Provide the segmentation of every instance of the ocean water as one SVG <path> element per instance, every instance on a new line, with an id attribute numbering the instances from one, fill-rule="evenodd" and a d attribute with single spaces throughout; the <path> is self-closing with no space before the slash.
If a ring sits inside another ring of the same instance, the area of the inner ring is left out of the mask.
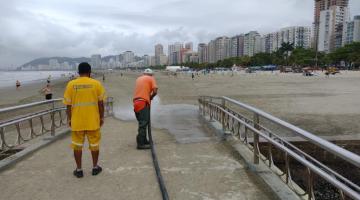
<path id="1" fill-rule="evenodd" d="M 41 81 L 45 81 L 50 75 L 52 80 L 61 78 L 62 77 L 69 77 L 69 73 L 74 75 L 74 72 L 66 71 L 10 71 L 12 72 L 4 71 L 0 71 L 0 88 L 5 87 L 13 86 L 15 87 L 16 80 L 19 80 L 21 84 L 27 84 L 36 82 Z"/>

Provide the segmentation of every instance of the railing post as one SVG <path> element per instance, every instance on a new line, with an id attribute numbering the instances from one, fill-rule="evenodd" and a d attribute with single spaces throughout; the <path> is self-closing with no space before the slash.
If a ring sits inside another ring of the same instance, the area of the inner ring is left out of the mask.
<path id="1" fill-rule="evenodd" d="M 210 121 L 212 122 L 213 121 L 213 117 L 214 113 L 213 109 L 210 108 L 210 106 L 209 106 L 210 110 L 209 108 L 209 112 Z M 212 98 L 210 98 L 209 101 L 209 103 L 212 103 Z"/>
<path id="2" fill-rule="evenodd" d="M 2 127 L 0 129 L 0 137 L 1 143 L 0 150 L 4 150 L 5 148 L 5 140 L 4 131 L 5 133 L 4 129 L 6 128 Z"/>
<path id="3" fill-rule="evenodd" d="M 203 110 L 203 115 L 205 118 L 206 112 L 206 105 L 205 98 L 204 96 L 202 101 L 203 103 L 202 102 L 203 109 L 202 112 Z"/>
<path id="4" fill-rule="evenodd" d="M 34 132 L 33 123 L 32 119 L 29 119 L 29 123 L 31 134 L 31 138 L 34 138 L 35 136 Z"/>
<path id="5" fill-rule="evenodd" d="M 308 200 L 315 199 L 314 197 L 313 199 L 314 195 L 314 184 L 313 180 L 314 182 L 313 177 L 314 179 L 313 175 L 314 176 L 311 170 L 307 167 L 307 176 L 308 174 L 307 186 Z M 341 190 L 340 192 L 340 196 L 342 196 L 341 194 Z M 343 199 L 342 197 L 341 199 Z"/>
<path id="6" fill-rule="evenodd" d="M 55 136 L 55 115 L 54 111 L 55 107 L 55 103 L 53 100 L 52 104 L 51 119 L 51 136 Z"/>
<path id="7" fill-rule="evenodd" d="M 221 118 L 222 127 L 224 134 L 226 130 L 225 123 L 225 112 L 222 112 L 221 117 Z M 222 98 L 222 108 L 225 109 L 226 107 L 226 102 L 224 98 Z"/>
<path id="8" fill-rule="evenodd" d="M 259 135 L 256 133 L 254 133 L 254 138 L 253 142 L 254 148 L 254 164 L 259 164 Z M 254 128 L 258 130 L 260 130 L 259 123 L 259 115 L 256 113 L 254 113 L 253 124 L 254 122 Z"/>
<path id="9" fill-rule="evenodd" d="M 112 97 L 111 104 L 111 115 L 114 115 L 113 107 L 114 101 Z"/>

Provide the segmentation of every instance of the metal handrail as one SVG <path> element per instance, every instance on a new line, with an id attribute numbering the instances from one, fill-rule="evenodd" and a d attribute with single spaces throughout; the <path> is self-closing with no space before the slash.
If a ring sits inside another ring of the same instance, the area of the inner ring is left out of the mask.
<path id="1" fill-rule="evenodd" d="M 347 182 L 350 185 L 360 191 L 360 186 L 348 181 L 347 179 L 338 173 L 322 163 L 300 149 L 291 143 L 285 140 L 281 139 L 281 137 L 274 133 L 273 133 L 268 129 L 266 127 L 260 126 L 262 130 L 266 130 L 265 131 L 272 134 L 270 135 L 275 138 L 272 139 L 276 139 L 281 140 L 282 143 L 292 149 L 299 153 L 305 158 L 317 165 L 324 170 L 329 172 L 335 176 L 343 181 Z M 249 119 L 243 116 L 242 116 L 244 119 L 249 120 L 251 119 Z M 233 113 L 235 113 L 239 115 L 239 113 L 235 112 Z M 221 108 L 220 108 L 218 109 L 223 109 Z"/>
<path id="2" fill-rule="evenodd" d="M 36 102 L 25 104 L 9 107 L 5 108 L 1 108 L 0 110 L 0 114 L 4 113 L 18 110 L 22 109 L 36 106 L 43 105 L 51 103 L 60 102 L 63 100 L 59 98 L 60 99 L 55 99 L 42 101 Z"/>
<path id="3" fill-rule="evenodd" d="M 254 153 L 254 163 L 258 164 L 260 157 L 264 162 L 269 161 L 268 167 L 278 174 L 280 177 L 286 176 L 284 181 L 300 196 L 308 195 L 308 199 L 315 199 L 313 181 L 313 173 L 321 177 L 335 187 L 339 189 L 341 198 L 345 199 L 344 193 L 350 197 L 356 199 L 360 199 L 360 191 L 359 186 L 344 177 L 299 149 L 294 147 L 280 137 L 273 133 L 269 133 L 269 130 L 260 125 L 259 117 L 262 117 L 274 123 L 292 131 L 310 141 L 320 139 L 314 144 L 326 150 L 328 149 L 317 144 L 325 140 L 316 136 L 312 137 L 308 136 L 310 133 L 299 128 L 251 106 L 245 104 L 226 97 L 201 97 L 199 100 L 199 106 L 201 114 L 205 115 L 207 113 L 210 115 L 210 120 L 215 119 L 222 123 L 223 129 L 231 129 L 234 135 L 236 135 L 234 125 L 238 127 L 238 135 L 241 139 L 240 127 L 240 123 L 245 127 L 244 132 L 245 136 L 243 141 Z M 304 192 L 300 193 L 295 189 L 294 185 L 298 186 L 292 180 L 290 172 L 290 166 L 288 160 L 289 156 L 296 160 L 305 166 L 308 171 L 308 185 Z M 272 151 L 270 146 L 268 158 L 264 160 L 259 148 L 259 136 L 267 141 L 274 147 L 285 153 L 285 171 L 280 174 L 277 173 L 278 168 L 273 167 Z M 254 114 L 254 122 L 227 107 L 226 102 L 232 103 Z M 357 154 L 349 155 L 343 152 L 339 154 L 334 154 L 346 161 L 359 158 Z M 247 138 L 247 130 L 251 131 L 254 134 L 252 148 L 249 144 Z M 356 166 L 356 163 L 360 160 L 356 160 L 352 162 L 348 161 Z M 328 141 L 323 142 L 324 146 L 328 145 Z M 215 100 L 221 100 L 221 103 L 216 103 Z M 334 144 L 330 143 L 338 148 L 343 149 Z"/>
<path id="4" fill-rule="evenodd" d="M 17 119 L 9 121 L 10 122 L 5 122 L 0 124 L 0 128 L 12 125 L 18 123 L 34 118 L 41 116 L 43 116 L 47 114 L 51 114 L 51 113 L 59 111 L 66 110 L 66 108 L 64 107 L 62 108 L 60 108 L 48 110 L 37 113 L 27 116 L 21 117 Z"/>
<path id="5" fill-rule="evenodd" d="M 4 108 L 0 109 L 0 114 L 7 114 L 11 112 L 34 107 L 47 104 L 51 105 L 51 109 L 42 110 L 28 113 L 24 115 L 18 115 L 12 119 L 0 122 L 0 154 L 18 146 L 22 144 L 27 141 L 44 134 L 49 133 L 53 136 L 55 136 L 55 129 L 67 124 L 65 121 L 65 114 L 66 106 L 55 107 L 55 103 L 63 101 L 60 99 L 54 99 L 50 100 L 37 102 Z M 105 113 L 107 117 L 113 115 L 113 98 L 109 96 L 105 102 Z M 26 139 L 23 135 L 24 135 L 21 125 L 27 123 L 28 121 L 28 126 L 29 132 Z M 33 119 L 39 119 L 40 121 L 39 125 L 40 129 L 38 133 L 36 133 L 33 123 Z M 44 116 L 48 115 L 50 116 L 50 128 L 46 128 L 44 120 Z M 12 131 L 10 136 L 8 136 L 4 133 L 6 133 L 8 127 L 13 128 L 11 129 L 15 132 L 15 136 Z M 8 144 L 7 137 L 11 137 L 16 138 L 13 144 Z M 58 113 L 59 118 L 55 118 Z"/>
<path id="6" fill-rule="evenodd" d="M 360 167 L 360 156 L 356 154 L 338 146 L 326 140 L 300 128 L 282 120 L 265 112 L 261 110 L 227 97 L 221 97 L 227 101 L 246 109 L 247 110 L 257 114 L 262 117 L 267 119 L 274 123 L 279 125 L 295 133 L 304 138 L 309 140 L 309 141 L 339 157 L 353 164 L 358 167 Z"/>

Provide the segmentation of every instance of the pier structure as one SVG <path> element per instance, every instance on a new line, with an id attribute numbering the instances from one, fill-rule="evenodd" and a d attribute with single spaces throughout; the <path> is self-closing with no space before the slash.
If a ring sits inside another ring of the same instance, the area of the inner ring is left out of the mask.
<path id="1" fill-rule="evenodd" d="M 104 168 L 104 172 L 95 178 L 90 175 L 91 166 L 88 152 L 84 154 L 85 178 L 76 180 L 71 174 L 74 166 L 70 145 L 70 131 L 66 124 L 65 110 L 60 99 L 40 102 L 0 109 L 0 194 L 3 199 L 131 199 L 283 199 L 323 199 L 326 195 L 334 199 L 360 199 L 360 191 L 356 176 L 350 176 L 317 156 L 316 152 L 310 152 L 304 146 L 309 145 L 321 151 L 321 156 L 325 155 L 358 174 L 360 165 L 360 156 L 355 153 L 306 131 L 253 107 L 227 97 L 212 97 L 204 96 L 199 98 L 198 116 L 207 139 L 178 141 L 165 129 L 152 128 L 153 143 L 162 181 L 168 194 L 164 196 L 163 189 L 159 189 L 159 175 L 153 167 L 152 151 L 137 151 L 135 141 L 137 126 L 136 121 L 121 121 L 114 116 L 114 99 L 108 98 L 106 105 L 107 118 L 102 130 L 102 142 L 100 156 L 100 163 Z M 181 123 L 182 129 L 191 137 L 191 128 Z M 295 144 L 301 140 L 301 145 Z"/>

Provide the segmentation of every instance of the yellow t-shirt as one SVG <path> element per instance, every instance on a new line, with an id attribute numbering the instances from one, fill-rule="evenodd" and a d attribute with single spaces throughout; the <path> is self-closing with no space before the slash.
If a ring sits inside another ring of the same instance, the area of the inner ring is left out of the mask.
<path id="1" fill-rule="evenodd" d="M 66 105 L 71 105 L 72 107 L 71 127 L 72 131 L 95 130 L 100 129 L 100 118 L 98 104 L 99 101 L 104 101 L 105 97 L 105 90 L 99 81 L 86 77 L 80 77 L 74 80 L 73 80 L 68 83 L 64 94 L 64 98 L 63 103 Z"/>

